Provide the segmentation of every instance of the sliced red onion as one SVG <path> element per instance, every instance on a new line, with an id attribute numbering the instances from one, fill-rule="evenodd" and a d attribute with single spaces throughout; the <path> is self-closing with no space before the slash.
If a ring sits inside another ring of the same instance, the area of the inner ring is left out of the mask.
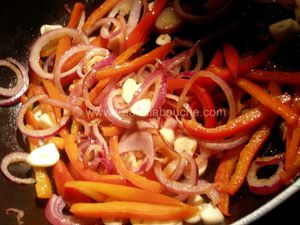
<path id="1" fill-rule="evenodd" d="M 43 70 L 48 73 L 49 71 L 49 67 L 50 69 L 51 65 L 53 65 L 55 60 L 56 54 L 56 52 L 55 52 L 48 57 L 47 58 L 43 66 Z"/>
<path id="2" fill-rule="evenodd" d="M 104 97 L 110 92 L 114 89 L 115 85 L 118 83 L 119 79 L 118 78 L 114 78 L 110 80 L 110 81 L 101 92 L 98 96 L 94 99 L 93 104 L 98 105 L 104 101 Z"/>
<path id="3" fill-rule="evenodd" d="M 129 115 L 125 116 L 119 114 L 116 109 L 113 101 L 116 96 L 121 95 L 121 89 L 115 89 L 108 93 L 103 100 L 102 105 L 102 109 L 104 113 L 104 116 L 112 123 L 117 126 L 123 127 L 126 128 L 130 128 L 134 126 L 134 121 L 135 123 L 134 117 Z"/>
<path id="4" fill-rule="evenodd" d="M 98 47 L 91 49 L 85 56 L 83 59 L 83 71 L 86 73 L 88 73 L 91 68 L 88 67 L 88 63 L 92 58 L 96 56 L 100 56 L 104 58 L 100 61 L 102 61 L 110 55 L 109 51 L 106 49 Z"/>
<path id="5" fill-rule="evenodd" d="M 198 172 L 197 165 L 195 160 L 192 156 L 185 152 L 184 152 L 181 154 L 182 158 L 188 162 L 189 168 L 188 174 L 186 173 L 186 169 L 187 167 L 184 168 L 185 171 L 182 171 L 184 175 L 187 179 L 188 180 L 184 183 L 187 183 L 192 185 L 196 185 L 197 184 L 198 176 Z M 188 195 L 180 195 L 176 196 L 176 199 L 180 199 L 181 201 L 185 201 L 188 197 Z M 174 178 L 173 180 L 175 180 Z M 172 177 L 173 179 L 173 176 Z"/>
<path id="6" fill-rule="evenodd" d="M 53 194 L 49 200 L 45 209 L 45 215 L 47 219 L 51 224 L 56 225 L 80 225 L 82 224 L 79 220 L 74 217 L 69 215 L 65 215 L 63 212 L 64 207 L 65 209 L 66 204 L 61 196 L 57 196 L 56 194 Z"/>
<path id="7" fill-rule="evenodd" d="M 154 118 L 149 118 L 145 120 L 140 120 L 136 121 L 137 126 L 139 130 L 156 129 L 160 128 L 159 127 L 159 123 L 158 119 Z"/>
<path id="8" fill-rule="evenodd" d="M 140 18 L 142 7 L 142 2 L 139 0 L 133 0 L 132 10 L 131 8 L 130 12 L 127 25 L 126 35 L 128 36 L 136 26 L 138 23 Z"/>
<path id="9" fill-rule="evenodd" d="M 192 118 L 194 117 L 194 113 L 192 108 L 191 107 L 188 103 L 184 103 L 183 106 L 184 109 L 189 113 Z M 171 94 L 166 94 L 166 96 L 165 97 L 172 100 L 177 102 L 178 104 L 179 98 L 179 97 L 175 95 Z M 178 121 L 176 118 L 177 122 L 178 122 Z"/>
<path id="10" fill-rule="evenodd" d="M 0 87 L 0 96 L 10 97 L 15 95 L 19 92 L 20 92 L 23 86 L 23 78 L 22 74 L 18 68 L 12 63 L 7 60 L 0 60 L 0 67 L 6 67 L 13 71 L 15 74 L 17 78 L 17 83 L 11 88 L 6 88 Z"/>
<path id="11" fill-rule="evenodd" d="M 142 161 L 146 161 L 145 170 L 146 171 L 147 171 L 153 166 L 155 154 L 154 149 L 153 139 L 151 133 L 150 133 L 146 131 L 138 131 L 131 134 L 127 137 L 126 138 L 121 140 L 119 144 L 120 155 L 121 154 L 126 152 L 141 151 L 144 153 L 145 157 Z"/>
<path id="12" fill-rule="evenodd" d="M 208 140 L 201 139 L 197 139 L 198 141 L 198 145 L 203 148 L 208 149 L 221 151 L 228 150 L 235 148 L 244 144 L 249 140 L 250 134 L 244 134 L 246 135 L 241 135 L 243 136 L 238 135 L 228 139 L 212 141 Z"/>
<path id="13" fill-rule="evenodd" d="M 197 184 L 196 185 L 192 185 L 187 183 L 182 183 L 169 179 L 165 177 L 162 171 L 162 167 L 160 162 L 156 161 L 154 167 L 154 171 L 157 178 L 168 190 L 174 193 L 188 195 L 202 194 L 206 194 L 212 201 L 215 205 L 216 204 L 218 203 L 220 199 L 219 196 L 214 188 L 213 184 L 211 184 L 203 180 L 199 180 Z"/>
<path id="14" fill-rule="evenodd" d="M 86 120 L 76 117 L 74 119 L 81 124 L 82 124 L 82 125 L 84 129 L 84 135 L 87 137 L 89 137 L 91 133 L 91 129 L 89 124 Z"/>
<path id="15" fill-rule="evenodd" d="M 84 102 L 88 109 L 93 110 L 95 112 L 97 112 L 99 109 L 100 111 L 100 106 L 95 106 L 91 101 L 89 95 L 89 89 L 97 83 L 97 80 L 94 73 L 92 72 L 88 74 L 83 78 L 83 81 L 81 86 L 83 87 L 81 88 Z"/>
<path id="16" fill-rule="evenodd" d="M 103 151 L 104 149 L 105 157 L 110 158 L 110 155 L 108 146 L 106 141 L 102 135 L 100 134 L 99 129 L 97 124 L 96 124 L 92 126 L 92 130 L 95 137 L 98 142 L 98 144 L 102 147 Z"/>
<path id="17" fill-rule="evenodd" d="M 27 136 L 37 138 L 45 138 L 54 135 L 60 131 L 63 127 L 65 127 L 69 120 L 69 114 L 68 112 L 66 116 L 65 114 L 58 123 L 52 127 L 44 130 L 32 130 L 25 126 L 24 122 L 24 118 L 25 114 L 29 107 L 37 101 L 44 100 L 49 97 L 46 95 L 38 95 L 40 96 L 35 96 L 33 97 L 23 104 L 19 112 L 17 119 L 17 124 L 20 131 Z"/>
<path id="18" fill-rule="evenodd" d="M 35 73 L 41 77 L 47 79 L 53 79 L 54 77 L 53 73 L 45 72 L 42 68 L 40 64 L 40 53 L 44 46 L 51 42 L 52 41 L 56 40 L 65 36 L 69 36 L 73 38 L 74 39 L 80 39 L 83 43 L 88 44 L 89 42 L 88 38 L 85 35 L 74 29 L 66 28 L 60 28 L 62 29 L 58 29 L 51 31 L 50 31 L 39 37 L 32 47 L 30 52 L 29 59 L 30 66 Z"/>
<path id="19" fill-rule="evenodd" d="M 157 110 L 163 103 L 167 92 L 167 83 L 168 75 L 164 70 L 160 69 L 158 69 L 149 75 L 143 83 L 141 87 L 136 91 L 133 98 L 129 103 L 127 106 L 127 108 L 131 107 L 135 102 L 139 100 L 142 96 L 146 94 L 146 93 L 153 84 L 155 84 L 155 88 L 151 104 L 151 111 Z"/>
<path id="20" fill-rule="evenodd" d="M 8 98 L 0 100 L 0 105 L 3 106 L 9 106 L 14 104 L 19 101 L 20 97 L 25 93 L 28 88 L 29 84 L 29 79 L 28 74 L 24 66 L 14 59 L 12 58 L 8 58 L 5 60 L 0 60 L 0 66 L 5 66 L 13 70 L 15 73 L 18 79 L 17 84 L 14 88 L 10 89 L 1 88 L 0 91 L 0 95 L 5 96 L 10 96 L 6 94 L 10 94 L 12 95 Z"/>
<path id="21" fill-rule="evenodd" d="M 77 26 L 77 30 L 80 32 L 82 32 L 82 28 L 85 22 L 86 16 L 85 10 L 84 12 L 83 10 L 79 21 Z"/>
<path id="22" fill-rule="evenodd" d="M 21 162 L 25 163 L 27 162 L 27 158 L 29 154 L 24 152 L 14 152 L 8 154 L 2 159 L 1 164 L 1 170 L 6 177 L 10 180 L 18 184 L 33 184 L 35 183 L 35 179 L 33 178 L 19 178 L 13 175 L 9 172 L 8 168 L 10 164 L 15 163 Z"/>
<path id="23" fill-rule="evenodd" d="M 178 54 L 172 58 L 164 60 L 162 63 L 166 68 L 171 69 L 172 69 L 177 66 L 184 62 L 188 57 L 189 53 L 189 50 L 186 50 Z"/>
<path id="24" fill-rule="evenodd" d="M 112 62 L 116 59 L 116 55 L 114 54 L 109 54 L 106 58 L 94 64 L 92 68 L 95 70 L 103 68 L 112 64 Z"/>
<path id="25" fill-rule="evenodd" d="M 79 45 L 74 47 L 73 47 L 64 53 L 58 62 L 53 73 L 53 77 L 55 85 L 61 90 L 63 91 L 62 85 L 61 84 L 60 79 L 70 75 L 76 72 L 80 63 L 79 63 L 71 69 L 68 71 L 61 73 L 62 67 L 69 58 L 75 54 L 82 52 L 88 51 L 94 48 L 92 45 Z"/>
<path id="26" fill-rule="evenodd" d="M 228 122 L 236 117 L 236 109 L 235 100 L 231 87 L 221 78 L 210 71 L 204 70 L 200 70 L 202 71 L 197 72 L 189 81 L 186 86 L 183 90 L 180 98 L 183 96 L 186 96 L 192 84 L 200 77 L 206 77 L 211 79 L 216 83 L 218 84 L 225 94 L 226 97 L 228 102 L 229 108 L 229 115 Z M 181 108 L 181 104 L 184 102 L 178 102 L 178 103 Z"/>
<path id="27" fill-rule="evenodd" d="M 280 175 L 283 171 L 283 159 L 275 156 L 276 157 L 260 157 L 255 160 L 251 165 L 247 175 L 247 181 L 249 188 L 250 191 L 258 195 L 262 195 L 263 196 L 273 194 L 277 192 L 282 188 L 284 184 L 281 181 Z M 257 176 L 257 173 L 259 169 L 268 165 L 278 165 L 278 167 L 276 171 L 273 175 L 268 178 L 263 178 L 259 179 Z"/>
<path id="28" fill-rule="evenodd" d="M 7 208 L 6 210 L 6 214 L 10 214 L 8 213 L 13 212 L 17 214 L 16 216 L 17 218 L 18 225 L 22 225 L 24 222 L 22 221 L 22 217 L 23 218 L 25 214 L 23 210 L 15 208 Z"/>
<path id="29" fill-rule="evenodd" d="M 187 166 L 188 165 L 188 161 L 183 157 L 181 156 L 183 155 L 180 155 L 179 162 L 174 172 L 171 177 L 171 179 L 175 181 L 179 180 L 182 176 L 184 172 L 184 170 Z"/>

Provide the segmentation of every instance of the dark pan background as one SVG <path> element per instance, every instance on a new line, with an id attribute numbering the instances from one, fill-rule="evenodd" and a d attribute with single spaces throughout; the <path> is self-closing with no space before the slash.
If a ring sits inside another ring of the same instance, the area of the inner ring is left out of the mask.
<path id="1" fill-rule="evenodd" d="M 63 24 L 67 18 L 67 14 L 64 9 L 64 5 L 69 4 L 71 8 L 75 1 L 65 0 L 0 0 L 0 58 L 13 57 L 27 65 L 28 49 L 34 39 L 39 33 L 39 29 L 42 24 L 52 24 L 56 23 Z M 44 217 L 44 209 L 45 202 L 37 200 L 35 196 L 34 186 L 27 186 L 17 185 L 8 181 L 0 172 L 0 225 L 13 225 L 17 224 L 15 215 L 5 215 L 5 209 L 11 207 L 25 210 L 24 225 L 44 225 L 48 224 Z M 20 106 L 13 106 L 15 107 L 0 108 L 0 160 L 8 152 L 25 150 L 26 146 L 16 128 L 16 112 Z M 296 220 L 299 212 L 299 207 L 300 193 L 298 193 L 267 215 L 254 224 L 272 224 L 275 220 L 276 223 L 299 224 Z M 244 188 L 232 202 L 232 216 L 228 219 L 226 223 L 230 223 L 247 214 L 257 208 L 270 198 L 265 198 L 257 197 L 251 194 Z M 245 13 L 258 13 L 251 8 L 251 0 L 244 1 L 240 0 L 237 4 L 235 9 L 224 19 L 224 23 L 232 24 L 239 20 Z M 186 26 L 185 36 L 190 35 L 193 39 L 197 39 L 206 33 L 216 30 L 223 25 L 214 24 L 194 29 L 194 26 Z M 87 6 L 87 12 L 99 5 L 100 0 L 85 0 L 84 2 Z M 0 76 L 0 85 L 6 86 L 14 82 L 14 81 L 4 76 Z M 29 168 L 23 167 L 14 167 L 16 174 Z M 208 49 L 209 54 L 213 53 Z M 5 71 L 0 69 L 0 73 Z M 285 18 L 284 13 L 281 17 Z M 189 32 L 193 29 L 193 33 Z M 295 62 L 299 61 L 299 57 Z"/>

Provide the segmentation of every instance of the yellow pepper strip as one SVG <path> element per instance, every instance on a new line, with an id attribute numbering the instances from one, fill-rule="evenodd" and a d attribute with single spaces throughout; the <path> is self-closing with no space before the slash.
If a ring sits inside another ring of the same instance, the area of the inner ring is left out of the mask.
<path id="1" fill-rule="evenodd" d="M 34 174 L 36 182 L 35 187 L 36 193 L 38 198 L 43 199 L 47 199 L 51 197 L 53 192 L 52 189 L 51 181 L 50 181 L 49 177 L 45 168 L 39 168 L 35 167 L 34 170 Z M 29 143 L 30 151 L 34 151 L 33 150 L 38 147 L 32 143 L 34 142 L 32 142 L 29 137 L 28 139 Z"/>

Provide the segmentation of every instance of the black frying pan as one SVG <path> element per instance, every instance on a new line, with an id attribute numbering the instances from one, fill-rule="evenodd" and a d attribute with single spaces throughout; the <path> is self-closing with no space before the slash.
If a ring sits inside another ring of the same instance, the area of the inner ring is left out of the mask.
<path id="1" fill-rule="evenodd" d="M 28 49 L 39 33 L 40 26 L 44 24 L 53 24 L 55 23 L 64 24 L 67 18 L 67 14 L 64 8 L 65 4 L 73 5 L 75 1 L 67 0 L 26 0 L 22 1 L 14 0 L 0 0 L 0 58 L 13 57 L 27 65 L 28 53 Z M 253 1 L 248 0 L 246 1 L 238 1 L 233 10 L 224 17 L 221 23 L 219 22 L 195 29 L 194 25 L 185 25 L 185 30 L 184 35 L 196 39 L 221 29 L 238 21 L 247 24 L 242 31 L 232 31 L 220 37 L 225 39 L 234 40 L 243 48 L 247 48 L 248 43 L 252 48 L 251 43 L 244 42 L 241 38 L 241 33 L 252 35 L 247 26 L 253 26 L 257 18 L 276 21 L 279 17 L 285 18 L 289 15 L 292 15 L 291 11 L 275 6 L 268 6 L 263 10 L 260 11 L 258 5 L 252 3 Z M 14 215 L 5 215 L 5 209 L 11 207 L 25 210 L 24 225 L 44 225 L 48 224 L 44 216 L 44 212 L 43 208 L 47 202 L 35 199 L 35 193 L 34 186 L 27 186 L 17 185 L 5 179 L 0 172 L 0 225 L 13 225 L 18 223 Z M 0 109 L 0 160 L 6 154 L 12 151 L 26 150 L 26 145 L 16 128 L 16 113 L 19 109 L 19 105 Z M 255 210 L 266 202 L 270 200 L 270 197 L 258 197 L 248 192 L 244 187 L 241 192 L 232 201 L 231 210 L 233 215 L 226 220 L 226 224 L 232 223 Z M 299 204 L 300 197 L 300 193 L 298 193 L 267 215 L 257 221 L 255 224 L 270 224 L 272 220 L 285 222 L 292 221 L 291 224 L 296 224 L 297 212 L 295 205 Z M 291 56 L 290 60 L 278 58 L 284 63 L 291 67 L 300 67 L 299 60 L 297 53 L 300 48 L 295 50 L 292 45 L 291 52 L 284 53 Z M 213 50 L 220 42 L 217 38 L 203 46 L 203 50 L 210 56 Z M 101 1 L 95 0 L 84 0 L 88 14 L 93 9 L 98 6 Z M 4 76 L 0 76 L 0 84 L 6 86 L 13 82 L 13 80 Z M 25 167 L 15 167 L 11 168 L 20 175 L 26 171 L 31 172 Z M 268 12 L 270 17 L 266 18 L 265 12 Z M 5 71 L 0 69 L 0 73 Z"/>

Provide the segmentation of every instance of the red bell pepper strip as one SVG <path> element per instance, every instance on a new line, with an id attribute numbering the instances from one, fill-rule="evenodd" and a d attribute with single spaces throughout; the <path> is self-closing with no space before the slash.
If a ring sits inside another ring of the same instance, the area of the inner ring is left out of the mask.
<path id="1" fill-rule="evenodd" d="M 213 181 L 217 184 L 221 184 L 225 186 L 229 183 L 233 171 L 234 171 L 237 159 L 241 150 L 240 148 L 237 148 L 226 151 L 219 165 L 215 175 L 215 180 Z M 229 209 L 229 196 L 228 192 L 225 191 L 227 190 L 219 190 L 220 198 L 220 202 L 218 205 L 218 207 L 223 214 L 227 216 L 230 216 Z"/>
<path id="2" fill-rule="evenodd" d="M 223 65 L 224 58 L 223 55 L 220 50 L 217 50 L 214 55 L 209 64 L 209 66 L 211 66 L 222 67 Z"/>
<path id="3" fill-rule="evenodd" d="M 231 72 L 233 75 L 236 80 L 239 70 L 239 55 L 237 51 L 232 45 L 228 43 L 224 43 L 223 46 L 223 51 L 225 59 L 226 64 L 228 68 Z"/>
<path id="4" fill-rule="evenodd" d="M 95 75 L 98 80 L 101 80 L 110 77 L 110 78 L 115 77 L 120 77 L 120 76 L 128 74 L 137 70 L 143 66 L 147 64 L 155 62 L 156 59 L 160 59 L 164 58 L 170 51 L 173 44 L 169 43 L 162 46 L 158 47 L 150 52 L 143 55 L 129 62 L 126 62 L 117 66 L 110 66 L 100 70 L 96 71 Z"/>
<path id="5" fill-rule="evenodd" d="M 240 153 L 240 155 L 234 172 L 232 175 L 227 187 L 228 191 L 231 195 L 233 195 L 239 190 L 243 183 L 246 178 L 248 170 L 250 166 L 252 161 L 264 144 L 269 136 L 276 117 L 272 115 L 267 122 L 267 124 L 262 125 L 253 135 L 246 146 L 243 149 Z"/>
<path id="6" fill-rule="evenodd" d="M 137 25 L 129 35 L 125 43 L 126 48 L 128 48 L 135 44 L 139 42 L 144 42 L 148 38 L 152 28 L 155 23 L 156 18 L 158 17 L 160 13 L 164 8 L 167 2 L 167 0 L 155 0 L 152 10 L 147 10 L 145 14 Z"/>
<path id="7" fill-rule="evenodd" d="M 85 32 L 89 30 L 89 29 L 93 27 L 93 26 L 97 21 L 105 16 L 119 1 L 120 0 L 107 0 L 102 4 L 95 10 L 93 12 L 87 19 L 82 28 L 83 31 Z"/>
<path id="8" fill-rule="evenodd" d="M 66 188 L 65 189 L 64 184 L 69 181 L 73 181 L 74 179 L 69 172 L 67 167 L 66 166 L 63 161 L 59 160 L 54 166 L 52 172 L 52 173 L 55 183 L 56 188 L 58 193 L 63 197 L 70 203 L 81 202 L 91 202 L 91 200 L 84 195 L 82 194 L 78 191 L 73 189 Z"/>
<path id="9" fill-rule="evenodd" d="M 255 98 L 261 103 L 270 109 L 275 113 L 279 115 L 286 120 L 288 124 L 293 124 L 297 123 L 298 118 L 298 114 L 297 113 L 293 108 L 286 104 L 281 102 L 278 98 L 276 98 L 269 94 L 262 88 L 256 84 L 246 79 L 240 78 L 237 82 L 238 86 L 247 92 Z"/>
<path id="10" fill-rule="evenodd" d="M 195 121 L 191 120 L 183 120 L 183 124 L 186 130 L 192 135 L 201 138 L 211 140 L 226 138 L 244 131 L 249 130 L 259 125 L 273 113 L 267 108 L 263 106 L 258 107 L 254 108 L 232 120 L 223 125 L 213 128 L 205 128 L 199 123 Z"/>
<path id="11" fill-rule="evenodd" d="M 162 190 L 162 186 L 159 182 L 152 180 L 147 179 L 147 178 L 134 173 L 128 169 L 120 156 L 119 151 L 118 140 L 118 136 L 114 136 L 110 138 L 110 144 L 109 144 L 111 155 L 111 159 L 118 173 L 129 181 L 136 186 L 142 189 L 153 192 L 159 192 Z"/>
<path id="12" fill-rule="evenodd" d="M 205 127 L 210 128 L 215 127 L 217 124 L 217 119 L 215 111 L 215 106 L 212 98 L 211 97 L 211 96 L 206 89 L 197 85 L 194 85 L 191 89 L 191 90 L 196 97 L 197 97 L 200 102 L 202 106 L 203 110 L 204 121 Z"/>
<path id="13" fill-rule="evenodd" d="M 294 72 L 274 71 L 269 71 L 256 69 L 244 75 L 247 78 L 257 81 L 273 81 L 278 82 L 283 84 L 300 85 L 300 72 Z"/>
<path id="14" fill-rule="evenodd" d="M 268 45 L 257 54 L 255 55 L 251 58 L 245 61 L 240 63 L 239 68 L 239 74 L 244 74 L 249 72 L 259 66 L 262 65 L 275 54 L 278 50 L 278 43 L 274 42 L 275 43 L 271 43 Z"/>
<path id="15" fill-rule="evenodd" d="M 102 175 L 94 171 L 84 167 L 83 163 L 79 160 L 79 153 L 76 142 L 75 141 L 75 136 L 71 134 L 65 137 L 65 151 L 72 165 L 72 169 L 83 179 L 89 181 L 94 181 L 112 183 L 120 184 L 124 184 L 127 182 L 121 176 L 117 175 Z"/>
<path id="16" fill-rule="evenodd" d="M 143 203 L 139 202 L 119 201 L 108 201 L 110 202 L 98 203 L 78 203 L 71 206 L 70 210 L 75 216 L 89 218 L 125 218 L 136 219 L 155 220 L 159 221 L 166 220 L 172 220 L 183 219 L 191 217 L 197 213 L 198 209 L 194 207 L 190 206 L 174 206 L 158 204 Z"/>

